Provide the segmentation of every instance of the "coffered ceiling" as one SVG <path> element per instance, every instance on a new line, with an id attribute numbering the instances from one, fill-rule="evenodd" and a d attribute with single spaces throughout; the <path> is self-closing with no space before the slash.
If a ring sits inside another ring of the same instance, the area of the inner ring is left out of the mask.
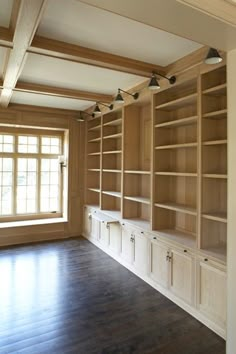
<path id="1" fill-rule="evenodd" d="M 207 49 L 195 41 L 174 34 L 175 31 L 167 31 L 162 28 L 146 22 L 137 20 L 137 11 L 143 11 L 143 0 L 135 0 L 134 18 L 129 18 L 118 10 L 114 11 L 115 1 L 95 0 L 80 1 L 76 0 L 0 0 L 0 83 L 1 89 L 0 106 L 6 107 L 14 103 L 80 110 L 86 109 L 97 101 L 110 102 L 116 93 L 118 88 L 128 89 L 134 86 L 147 81 L 153 70 L 167 75 L 171 64 L 192 53 L 196 54 L 196 60 L 200 60 Z M 158 7 L 152 8 L 153 0 L 145 1 L 145 10 L 148 14 L 152 10 L 159 19 Z M 128 11 L 133 0 L 119 0 Z M 163 6 L 163 1 L 155 0 L 159 5 L 160 13 Z M 161 24 L 164 20 L 169 21 L 164 12 Z M 168 0 L 169 5 L 174 1 Z"/>

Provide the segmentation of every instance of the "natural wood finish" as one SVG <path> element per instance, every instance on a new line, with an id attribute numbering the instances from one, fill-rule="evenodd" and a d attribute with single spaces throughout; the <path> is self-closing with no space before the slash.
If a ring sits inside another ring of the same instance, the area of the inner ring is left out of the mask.
<path id="1" fill-rule="evenodd" d="M 72 44 L 39 36 L 35 36 L 33 42 L 26 52 L 45 55 L 56 58 L 95 66 L 101 67 L 109 69 L 128 73 L 146 77 L 149 77 L 153 70 L 163 74 L 163 67 L 153 64 L 151 64 L 128 58 L 123 57 L 116 55 Z"/>
<path id="2" fill-rule="evenodd" d="M 8 126 L 18 126 L 18 128 L 27 126 L 32 128 L 41 129 L 59 130 L 62 134 L 65 132 L 69 134 L 70 142 L 68 166 L 68 182 L 69 186 L 68 197 L 68 220 L 62 220 L 56 223 L 46 223 L 42 225 L 21 226 L 15 227 L 1 227 L 0 245 L 6 245 L 40 241 L 50 239 L 71 237 L 82 233 L 82 222 L 81 224 L 83 209 L 82 207 L 84 202 L 83 195 L 83 177 L 84 151 L 84 127 L 75 120 L 75 111 L 71 115 L 70 111 L 54 109 L 38 108 L 32 106 L 24 110 L 23 106 L 10 108 L 6 109 L 0 109 L 0 118 L 1 124 Z"/>
<path id="3" fill-rule="evenodd" d="M 0 106 L 7 107 L 10 101 L 12 95 L 12 91 L 16 84 L 18 78 L 22 70 L 27 56 L 26 51 L 27 47 L 31 44 L 33 37 L 37 29 L 40 20 L 47 2 L 47 0 L 26 0 L 21 2 L 18 11 L 18 17 L 16 23 L 15 31 L 13 39 L 13 47 L 8 58 L 5 74 L 4 76 L 3 89 L 1 92 L 0 101 Z M 28 19 L 26 23 L 26 18 Z"/>
<path id="4" fill-rule="evenodd" d="M 226 318 L 226 273 L 224 268 L 221 268 L 207 259 L 200 259 L 198 263 L 198 305 L 201 312 L 205 314 L 215 322 L 220 324 L 221 326 L 225 326 Z"/>
<path id="5" fill-rule="evenodd" d="M 24 82 L 19 81 L 14 89 L 14 91 L 25 92 L 39 94 L 43 94 L 51 96 L 61 97 L 75 99 L 93 101 L 98 102 L 96 101 L 107 102 L 111 102 L 113 98 L 112 96 L 104 94 L 99 94 L 91 92 L 84 91 L 65 88 L 36 84 L 35 84 Z"/>
<path id="6" fill-rule="evenodd" d="M 11 31 L 7 28 L 0 26 L 0 46 L 7 48 L 12 48 L 13 46 L 13 36 Z"/>

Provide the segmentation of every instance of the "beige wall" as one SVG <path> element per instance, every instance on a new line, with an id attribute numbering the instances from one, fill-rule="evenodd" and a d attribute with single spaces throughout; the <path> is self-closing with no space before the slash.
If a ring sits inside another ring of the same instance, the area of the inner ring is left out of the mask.
<path id="1" fill-rule="evenodd" d="M 25 126 L 44 127 L 69 130 L 69 152 L 68 175 L 68 222 L 41 225 L 27 226 L 4 228 L 0 228 L 0 246 L 27 242 L 31 242 L 49 239 L 56 239 L 77 236 L 82 232 L 82 217 L 83 195 L 83 164 L 84 138 L 83 123 L 78 123 L 75 119 L 78 114 L 74 111 L 68 111 L 25 106 L 13 106 L 12 108 L 4 109 L 0 109 L 0 123 L 21 126 Z"/>
<path id="2" fill-rule="evenodd" d="M 227 60 L 228 62 L 227 70 L 228 90 L 228 251 L 227 265 L 228 271 L 228 302 L 227 325 L 227 354 L 236 354 L 236 258 L 235 254 L 236 248 L 236 50 L 234 50 L 230 52 L 229 51 Z"/>

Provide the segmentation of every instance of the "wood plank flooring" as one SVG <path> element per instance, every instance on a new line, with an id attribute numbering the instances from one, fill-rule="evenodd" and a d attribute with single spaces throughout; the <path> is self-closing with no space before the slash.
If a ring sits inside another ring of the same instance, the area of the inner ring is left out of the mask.
<path id="1" fill-rule="evenodd" d="M 0 250 L 0 354 L 20 353 L 25 354 L 62 354 L 66 353 L 81 354 L 225 354 L 225 343 L 222 339 L 152 288 L 86 240 L 82 238 L 77 239 L 17 247 Z"/>

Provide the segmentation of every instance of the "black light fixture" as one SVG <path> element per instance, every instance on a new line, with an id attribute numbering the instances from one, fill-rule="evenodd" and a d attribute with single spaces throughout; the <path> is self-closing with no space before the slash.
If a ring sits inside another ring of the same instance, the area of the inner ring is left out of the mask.
<path id="1" fill-rule="evenodd" d="M 91 114 L 85 111 L 80 111 L 79 117 L 76 119 L 76 121 L 81 122 L 85 122 L 85 120 L 83 116 L 83 114 L 85 114 L 94 118 L 95 116 L 93 113 Z"/>
<path id="2" fill-rule="evenodd" d="M 118 91 L 117 95 L 114 101 L 115 103 L 122 104 L 125 102 L 121 94 L 121 92 L 123 92 L 131 96 L 136 100 L 138 99 L 139 95 L 139 93 L 138 92 L 134 93 L 130 93 L 119 88 Z"/>
<path id="3" fill-rule="evenodd" d="M 100 115 L 102 113 L 99 107 L 99 105 L 103 105 L 105 107 L 109 108 L 111 111 L 113 108 L 113 104 L 108 105 L 101 102 L 97 102 L 94 110 L 93 114 L 96 116 Z"/>
<path id="4" fill-rule="evenodd" d="M 217 50 L 213 48 L 210 48 L 205 59 L 205 63 L 207 64 L 214 65 L 212 64 L 217 64 L 221 62 L 222 62 L 223 59 L 222 58 Z"/>
<path id="5" fill-rule="evenodd" d="M 152 72 L 152 74 L 148 87 L 151 90 L 155 90 L 160 88 L 159 81 L 158 83 L 157 76 L 159 76 L 168 80 L 171 85 L 172 85 L 176 82 L 176 78 L 175 76 L 167 77 L 161 74 L 156 72 Z"/>

